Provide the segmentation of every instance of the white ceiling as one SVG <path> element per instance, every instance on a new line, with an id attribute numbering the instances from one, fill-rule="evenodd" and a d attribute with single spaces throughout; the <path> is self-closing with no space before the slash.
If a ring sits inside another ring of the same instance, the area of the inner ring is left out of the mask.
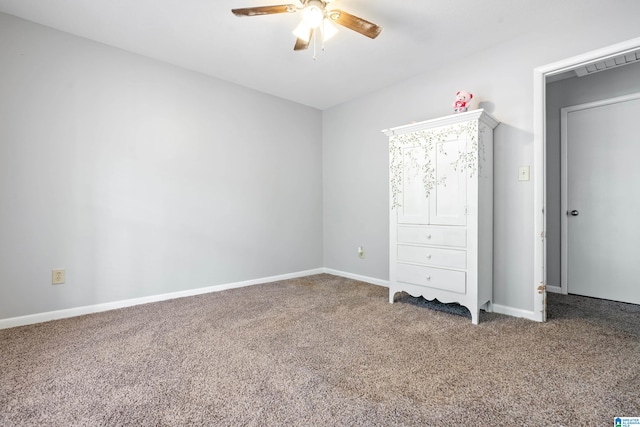
<path id="1" fill-rule="evenodd" d="M 424 72 L 445 62 L 463 58 L 472 53 L 532 31 L 543 25 L 561 24 L 583 0 L 336 0 L 329 8 L 339 8 L 384 27 L 380 36 L 374 41 L 341 26 L 339 34 L 327 43 L 326 50 L 317 54 L 317 60 L 312 60 L 312 51 L 293 52 L 295 38 L 291 32 L 300 20 L 300 13 L 237 18 L 229 11 L 234 8 L 290 3 L 299 4 L 295 0 L 0 0 L 0 11 L 70 33 L 140 54 L 320 109 L 325 109 Z"/>

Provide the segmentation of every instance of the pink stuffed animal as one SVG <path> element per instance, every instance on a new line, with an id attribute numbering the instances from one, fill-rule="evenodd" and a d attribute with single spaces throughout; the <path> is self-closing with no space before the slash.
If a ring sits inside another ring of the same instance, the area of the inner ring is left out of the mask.
<path id="1" fill-rule="evenodd" d="M 464 112 L 468 111 L 469 101 L 474 97 L 471 93 L 464 91 L 458 91 L 456 95 L 456 100 L 453 105 L 454 107 L 454 112 L 457 113 Z"/>

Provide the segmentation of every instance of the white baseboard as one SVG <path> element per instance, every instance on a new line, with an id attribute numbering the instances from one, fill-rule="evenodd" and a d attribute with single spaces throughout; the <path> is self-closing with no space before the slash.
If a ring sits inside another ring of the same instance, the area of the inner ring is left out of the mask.
<path id="1" fill-rule="evenodd" d="M 541 322 L 541 316 L 539 316 L 534 312 L 497 304 L 492 304 L 492 311 L 499 314 L 502 314 L 514 317 L 524 318 L 530 320 Z M 325 273 L 348 278 L 384 287 L 389 287 L 389 281 L 355 274 L 326 268 L 324 270 Z"/>
<path id="2" fill-rule="evenodd" d="M 534 312 L 497 304 L 492 304 L 492 311 L 495 313 L 502 314 L 514 317 L 517 317 L 540 322 L 542 318 Z M 324 268 L 325 273 L 348 278 L 384 287 L 389 287 L 389 281 L 355 274 L 332 269 Z"/>
<path id="3" fill-rule="evenodd" d="M 352 279 L 383 287 L 389 287 L 389 281 L 385 280 L 364 276 L 332 269 L 324 268 L 323 271 L 328 274 Z"/>
<path id="4" fill-rule="evenodd" d="M 324 273 L 360 281 L 375 285 L 389 288 L 389 281 L 327 268 L 315 269 L 280 275 L 244 281 L 187 290 L 144 297 L 111 302 L 29 315 L 4 319 L 0 319 L 0 329 L 4 329 L 61 319 L 144 304 L 191 296 L 267 283 Z M 497 304 L 492 304 L 492 312 L 541 322 L 540 316 L 533 312 Z"/>
<path id="5" fill-rule="evenodd" d="M 563 289 L 559 286 L 555 286 L 547 285 L 546 289 L 548 292 L 557 293 L 563 293 L 562 290 Z"/>
<path id="6" fill-rule="evenodd" d="M 508 306 L 501 305 L 493 303 L 491 306 L 494 313 L 502 314 L 514 317 L 524 318 L 529 320 L 541 322 L 542 318 L 533 311 L 524 310 L 515 308 Z"/>
<path id="7" fill-rule="evenodd" d="M 0 319 L 0 329 L 4 329 L 72 317 L 150 303 L 185 297 L 194 296 L 214 292 L 290 279 L 318 274 L 325 272 L 323 268 L 309 270 L 286 274 L 239 282 L 218 285 L 150 296 L 99 304 L 34 314 L 23 316 L 4 319 Z"/>

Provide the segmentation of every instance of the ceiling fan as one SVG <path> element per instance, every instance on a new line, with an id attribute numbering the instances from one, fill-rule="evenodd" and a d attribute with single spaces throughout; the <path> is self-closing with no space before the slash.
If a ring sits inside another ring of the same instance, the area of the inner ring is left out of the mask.
<path id="1" fill-rule="evenodd" d="M 368 37 L 374 39 L 381 33 L 382 27 L 366 20 L 338 9 L 328 9 L 326 5 L 336 0 L 300 0 L 301 6 L 290 4 L 232 9 L 233 14 L 240 17 L 245 16 L 256 16 L 273 14 L 302 12 L 302 20 L 292 33 L 297 37 L 294 47 L 295 51 L 306 50 L 313 39 L 315 44 L 316 34 L 320 33 L 322 44 L 337 33 L 337 29 L 332 23 L 338 24 Z"/>

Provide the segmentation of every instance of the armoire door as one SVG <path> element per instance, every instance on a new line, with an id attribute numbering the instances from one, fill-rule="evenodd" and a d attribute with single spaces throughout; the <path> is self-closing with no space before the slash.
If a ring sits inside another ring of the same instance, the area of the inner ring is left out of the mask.
<path id="1" fill-rule="evenodd" d="M 618 301 L 640 304 L 640 206 L 640 165 L 640 137 L 636 127 L 637 120 L 640 115 L 640 94 L 635 97 L 623 97 L 601 102 L 566 108 L 562 110 L 563 192 L 563 211 L 562 274 L 563 286 L 569 293 Z"/>
<path id="2" fill-rule="evenodd" d="M 410 146 L 402 147 L 401 164 L 401 192 L 399 195 L 399 205 L 397 209 L 397 222 L 407 224 L 429 224 L 429 199 L 426 193 L 423 176 L 424 167 L 430 154 L 425 145 Z"/>
<path id="3" fill-rule="evenodd" d="M 467 149 L 467 138 L 465 132 L 461 135 L 454 135 L 447 139 L 436 141 L 433 154 L 435 174 L 435 186 L 430 195 L 431 200 L 430 207 L 430 223 L 436 225 L 466 225 L 467 181 L 467 159 L 463 156 Z"/>

